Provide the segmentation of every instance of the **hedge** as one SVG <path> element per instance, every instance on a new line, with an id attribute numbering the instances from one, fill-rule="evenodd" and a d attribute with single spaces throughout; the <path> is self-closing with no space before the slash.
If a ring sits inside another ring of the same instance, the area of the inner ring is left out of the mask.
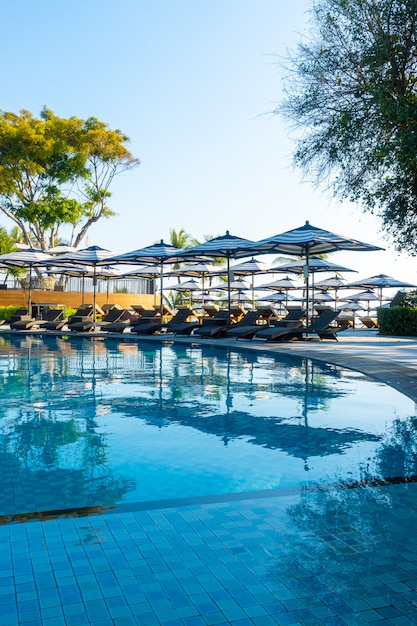
<path id="1" fill-rule="evenodd" d="M 417 307 L 413 307 L 395 306 L 397 307 L 385 308 L 379 308 L 377 314 L 378 314 L 379 334 L 382 335 L 407 336 L 417 337 Z"/>

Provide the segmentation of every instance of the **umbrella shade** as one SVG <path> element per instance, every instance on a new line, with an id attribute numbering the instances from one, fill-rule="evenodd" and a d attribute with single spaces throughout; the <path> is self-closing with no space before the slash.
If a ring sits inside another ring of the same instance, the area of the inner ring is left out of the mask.
<path id="1" fill-rule="evenodd" d="M 10 267 L 14 267 L 29 268 L 28 295 L 28 314 L 31 315 L 32 311 L 31 294 L 31 290 L 32 268 L 35 267 L 46 266 L 53 257 L 50 255 L 36 249 L 29 249 L 14 252 L 2 255 L 0 255 L 0 264 Z"/>
<path id="2" fill-rule="evenodd" d="M 111 259 L 111 263 L 118 263 L 134 265 L 135 264 L 153 264 L 158 263 L 160 268 L 159 274 L 160 278 L 161 304 L 161 316 L 163 311 L 163 285 L 164 265 L 169 264 L 182 262 L 185 260 L 182 255 L 180 249 L 165 243 L 162 239 L 159 243 L 129 252 L 115 256 Z M 195 255 L 190 255 L 192 261 L 197 262 L 201 260 L 201 256 Z"/>
<path id="3" fill-rule="evenodd" d="M 232 275 L 243 276 L 251 276 L 252 307 L 255 307 L 254 296 L 255 287 L 254 282 L 254 278 L 255 274 L 257 275 L 267 273 L 270 271 L 270 266 L 267 264 L 256 260 L 254 258 L 242 262 L 236 265 L 230 267 L 230 271 Z"/>
<path id="4" fill-rule="evenodd" d="M 334 299 L 325 291 L 317 290 L 319 291 L 315 291 L 313 296 L 314 302 L 333 302 Z"/>
<path id="5" fill-rule="evenodd" d="M 395 279 L 391 277 L 384 274 L 380 274 L 369 278 L 353 282 L 346 285 L 346 287 L 351 288 L 357 287 L 368 288 L 372 288 L 376 287 L 381 288 L 404 288 L 408 287 L 417 288 L 417 285 Z"/>
<path id="6" fill-rule="evenodd" d="M 381 248 L 353 239 L 348 238 L 313 226 L 307 221 L 304 226 L 268 238 L 260 241 L 254 245 L 258 253 L 281 253 L 300 256 L 305 258 L 305 267 L 304 271 L 306 280 L 307 306 L 306 322 L 308 325 L 309 276 L 309 260 L 311 255 L 334 252 L 340 250 L 365 251 L 372 251 L 381 250 Z"/>
<path id="7" fill-rule="evenodd" d="M 219 274 L 219 268 L 212 264 L 203 262 L 192 264 L 193 265 L 186 266 L 168 273 L 168 275 L 172 276 L 176 276 L 197 277 L 201 277 L 202 283 L 202 296 L 201 301 L 204 306 L 205 279 L 207 275 L 213 276 Z"/>
<path id="8" fill-rule="evenodd" d="M 230 278 L 230 258 L 243 258 L 254 254 L 253 247 L 255 246 L 255 242 L 232 235 L 226 230 L 226 234 L 205 242 L 183 252 L 182 255 L 184 260 L 194 255 L 214 257 L 222 257 L 226 258 L 227 262 L 228 292 L 228 309 L 230 314 L 230 300 L 231 292 L 229 284 Z M 248 250 L 251 246 L 251 251 Z"/>
<path id="9" fill-rule="evenodd" d="M 185 282 L 172 285 L 166 287 L 167 289 L 171 289 L 177 291 L 201 291 L 201 286 L 195 280 L 191 279 L 191 280 Z"/>
<path id="10" fill-rule="evenodd" d="M 273 289 L 271 290 L 280 289 L 288 290 L 293 289 L 297 289 L 301 288 L 300 286 L 295 284 L 290 278 L 287 277 L 283 279 L 279 279 L 259 286 L 258 289 Z"/>
<path id="11" fill-rule="evenodd" d="M 336 276 L 333 277 L 324 280 L 317 283 L 315 283 L 315 287 L 318 287 L 323 290 L 326 289 L 338 289 L 342 287 L 347 287 L 346 280 L 340 277 Z"/>
<path id="12" fill-rule="evenodd" d="M 407 288 L 405 287 L 417 288 L 417 285 L 402 281 L 396 279 L 391 277 L 384 274 L 380 274 L 369 278 L 357 281 L 353 283 L 349 283 L 346 287 L 350 288 L 350 287 L 354 288 L 358 287 L 367 288 L 379 288 L 379 296 L 380 306 L 382 306 L 382 290 L 385 288 Z"/>
<path id="13" fill-rule="evenodd" d="M 258 253 L 280 253 L 299 256 L 304 256 L 312 254 L 321 254 L 333 252 L 341 250 L 362 251 L 375 251 L 382 250 L 382 248 L 336 234 L 326 230 L 312 226 L 307 220 L 304 226 L 258 241 L 254 246 Z"/>
<path id="14" fill-rule="evenodd" d="M 321 290 L 325 290 L 334 289 L 334 294 L 335 308 L 337 308 L 338 300 L 338 290 L 342 287 L 346 286 L 346 280 L 338 276 L 334 276 L 319 282 L 315 284 L 315 287 L 319 287 Z"/>
<path id="15" fill-rule="evenodd" d="M 342 300 L 350 302 L 357 302 L 362 301 L 367 302 L 368 316 L 371 308 L 370 306 L 370 302 L 379 300 L 379 297 L 375 293 L 375 292 L 370 289 L 350 296 L 347 296 Z"/>
<path id="16" fill-rule="evenodd" d="M 350 295 L 342 299 L 345 301 L 349 301 L 351 302 L 364 300 L 362 301 L 376 301 L 379 299 L 378 297 L 373 290 L 369 289 L 359 293 Z"/>
<path id="17" fill-rule="evenodd" d="M 332 263 L 326 259 L 321 259 L 323 258 L 313 256 L 309 258 L 308 263 L 309 272 L 313 273 L 318 272 L 355 272 L 357 271 L 337 264 Z M 277 272 L 286 272 L 300 274 L 304 273 L 306 265 L 303 260 L 297 260 L 292 262 L 272 267 L 270 271 Z"/>
<path id="18" fill-rule="evenodd" d="M 63 254 L 71 252 L 75 252 L 77 250 L 75 247 L 67 245 L 58 245 L 47 249 L 46 252 L 49 254 Z"/>
<path id="19" fill-rule="evenodd" d="M 60 255 L 54 258 L 50 263 L 50 265 L 87 265 L 93 267 L 93 297 L 94 319 L 94 327 L 96 324 L 96 297 L 97 275 L 97 267 L 100 265 L 106 265 L 110 264 L 109 259 L 113 256 L 113 252 L 102 248 L 98 246 L 89 246 L 91 247 Z"/>

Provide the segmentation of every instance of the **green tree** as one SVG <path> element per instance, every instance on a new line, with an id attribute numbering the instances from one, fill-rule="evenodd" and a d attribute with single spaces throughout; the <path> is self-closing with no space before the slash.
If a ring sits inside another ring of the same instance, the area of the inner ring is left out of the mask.
<path id="1" fill-rule="evenodd" d="M 274 112 L 282 114 L 295 126 L 297 145 L 294 162 L 321 184 L 325 181 L 337 197 L 359 202 L 364 209 L 378 214 L 387 233 L 393 237 L 397 248 L 417 254 L 415 239 L 417 224 L 417 0 L 315 0 L 311 12 L 311 28 L 308 40 L 300 42 L 294 53 L 288 54 L 284 101 Z"/>
<path id="2" fill-rule="evenodd" d="M 15 239 L 9 234 L 5 228 L 0 226 L 0 254 L 8 254 L 16 249 L 15 244 Z"/>
<path id="3" fill-rule="evenodd" d="M 21 231 L 26 244 L 44 249 L 55 245 L 60 239 L 60 230 L 63 225 L 69 226 L 71 233 L 69 244 L 78 246 L 91 226 L 100 219 L 114 215 L 108 205 L 110 184 L 118 173 L 131 169 L 139 163 L 124 146 L 129 139 L 119 130 L 112 130 L 104 123 L 93 117 L 84 120 L 74 117 L 68 119 L 60 118 L 45 107 L 37 119 L 29 111 L 21 111 L 19 115 L 8 112 L 0 112 L 0 209 Z"/>

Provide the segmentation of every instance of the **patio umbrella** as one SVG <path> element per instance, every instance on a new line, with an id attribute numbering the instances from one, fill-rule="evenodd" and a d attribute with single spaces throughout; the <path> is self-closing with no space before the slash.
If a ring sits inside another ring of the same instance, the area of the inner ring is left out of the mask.
<path id="1" fill-rule="evenodd" d="M 334 294 L 335 308 L 337 307 L 338 297 L 338 290 L 341 288 L 346 286 L 346 280 L 336 275 L 333 277 L 331 277 L 315 284 L 315 287 L 319 287 L 322 290 L 327 290 L 334 289 Z"/>
<path id="2" fill-rule="evenodd" d="M 286 300 L 286 304 L 288 304 L 289 297 L 288 292 L 291 290 L 299 289 L 300 287 L 293 282 L 289 277 L 285 277 L 285 278 L 270 282 L 265 284 L 259 285 L 258 289 L 261 290 L 284 290 L 287 295 Z"/>
<path id="3" fill-rule="evenodd" d="M 255 289 L 254 284 L 254 276 L 256 275 L 268 273 L 270 270 L 270 266 L 267 264 L 253 258 L 248 260 L 230 267 L 231 275 L 244 276 L 251 276 L 252 309 L 255 307 L 254 292 Z"/>
<path id="4" fill-rule="evenodd" d="M 345 285 L 348 288 L 378 288 L 379 292 L 379 296 L 380 306 L 382 306 L 382 290 L 385 288 L 404 288 L 408 287 L 413 288 L 417 288 L 417 285 L 395 279 L 391 277 L 384 274 L 380 274 L 366 279 L 361 280 Z"/>
<path id="5" fill-rule="evenodd" d="M 370 302 L 377 301 L 379 300 L 379 298 L 372 289 L 368 289 L 364 291 L 344 298 L 343 297 L 343 301 L 352 302 L 358 302 L 363 301 L 367 303 L 367 307 L 368 315 L 369 316 L 371 308 L 370 306 Z"/>
<path id="6" fill-rule="evenodd" d="M 236 259 L 250 256 L 255 253 L 253 249 L 256 244 L 252 241 L 235 236 L 226 231 L 226 234 L 205 242 L 181 253 L 184 261 L 191 256 L 196 255 L 212 257 L 221 257 L 226 258 L 227 264 L 227 273 L 228 285 L 227 289 L 228 295 L 228 310 L 230 316 L 230 303 L 231 299 L 230 280 L 230 259 Z M 249 247 L 253 248 L 249 251 Z"/>
<path id="7" fill-rule="evenodd" d="M 32 268 L 36 267 L 45 266 L 53 257 L 50 255 L 36 249 L 27 249 L 18 251 L 2 255 L 0 255 L 0 264 L 10 267 L 14 267 L 29 268 L 28 295 L 28 302 L 27 306 L 29 315 L 32 314 L 31 289 L 32 275 Z"/>
<path id="8" fill-rule="evenodd" d="M 50 261 L 48 265 L 64 265 L 68 266 L 86 265 L 92 267 L 93 271 L 93 304 L 94 328 L 96 325 L 96 299 L 97 277 L 97 267 L 100 265 L 109 265 L 109 259 L 113 256 L 113 252 L 102 248 L 98 246 L 89 246 L 91 247 L 60 255 Z"/>
<path id="9" fill-rule="evenodd" d="M 174 285 L 170 285 L 168 288 L 175 291 L 184 292 L 190 292 L 190 306 L 192 309 L 192 293 L 195 291 L 201 291 L 202 289 L 198 282 L 193 279 L 190 280 L 183 283 L 179 283 Z"/>
<path id="10" fill-rule="evenodd" d="M 201 278 L 202 284 L 201 288 L 202 292 L 201 302 L 204 307 L 205 281 L 207 275 L 213 276 L 219 274 L 219 268 L 212 264 L 203 262 L 198 263 L 187 266 L 180 268 L 167 273 L 167 275 L 172 276 L 183 277 L 190 277 Z"/>
<path id="11" fill-rule="evenodd" d="M 141 264 L 148 265 L 159 264 L 160 287 L 161 299 L 161 316 L 163 312 L 163 287 L 164 265 L 181 262 L 185 260 L 182 255 L 180 249 L 165 243 L 161 238 L 160 242 L 146 247 L 122 254 L 114 256 L 110 262 L 112 263 L 131 264 L 129 265 Z M 190 260 L 197 262 L 201 260 L 201 255 L 190 254 Z"/>
<path id="12" fill-rule="evenodd" d="M 304 226 L 264 239 L 254 244 L 258 254 L 260 253 L 273 254 L 280 253 L 299 256 L 305 259 L 303 270 L 306 282 L 307 307 L 306 322 L 308 325 L 309 284 L 310 260 L 311 255 L 328 253 L 341 250 L 362 251 L 372 251 L 381 250 L 382 248 L 336 234 L 329 231 L 312 226 L 307 220 Z"/>

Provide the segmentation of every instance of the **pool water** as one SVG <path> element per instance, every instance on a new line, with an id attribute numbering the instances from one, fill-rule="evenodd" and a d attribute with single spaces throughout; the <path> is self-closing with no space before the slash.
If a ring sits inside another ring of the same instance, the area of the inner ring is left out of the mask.
<path id="1" fill-rule="evenodd" d="M 415 403 L 392 388 L 350 370 L 302 358 L 278 356 L 219 348 L 92 339 L 3 335 L 0 339 L 0 516 L 147 502 L 171 499 L 300 487 L 312 484 L 347 484 L 402 477 L 413 479 L 417 472 Z"/>

